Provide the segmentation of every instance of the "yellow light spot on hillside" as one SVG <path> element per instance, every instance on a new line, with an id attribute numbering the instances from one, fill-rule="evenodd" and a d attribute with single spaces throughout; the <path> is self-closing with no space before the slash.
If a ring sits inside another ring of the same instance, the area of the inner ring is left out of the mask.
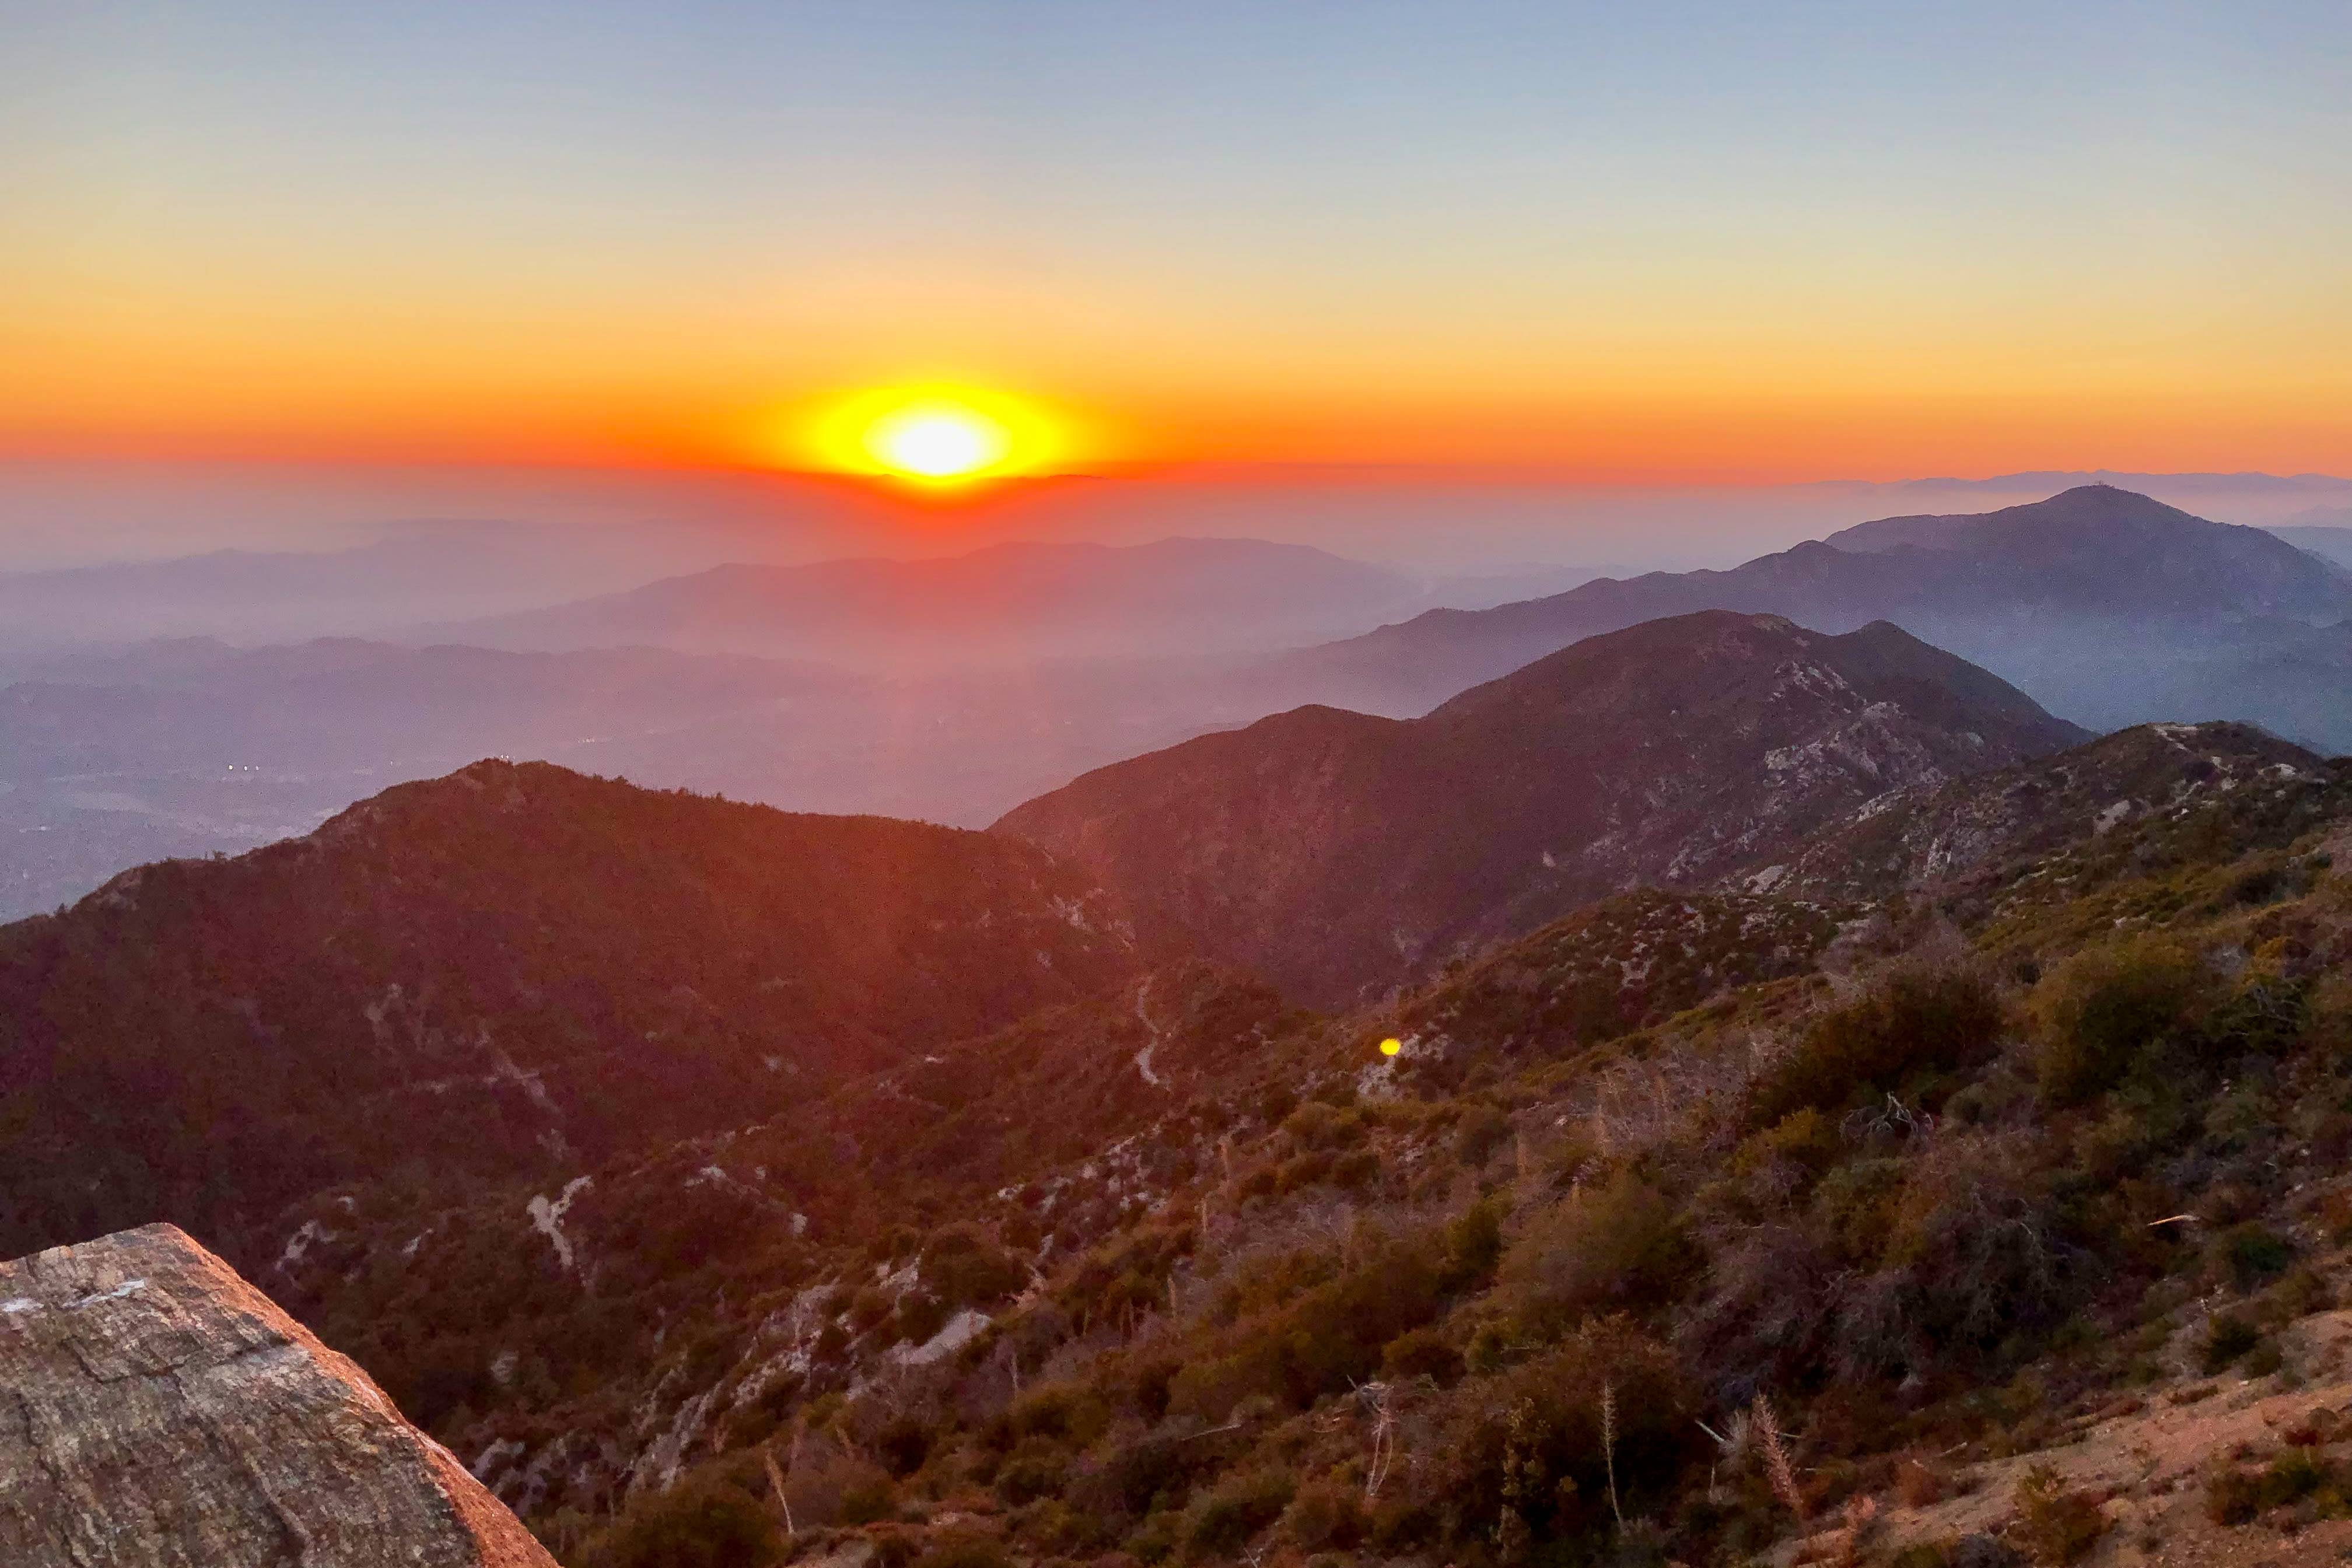
<path id="1" fill-rule="evenodd" d="M 1402 1041 L 1394 1037 L 1382 1039 L 1378 1048 L 1384 1057 L 1394 1057 L 1400 1054 L 1402 1048 Z"/>

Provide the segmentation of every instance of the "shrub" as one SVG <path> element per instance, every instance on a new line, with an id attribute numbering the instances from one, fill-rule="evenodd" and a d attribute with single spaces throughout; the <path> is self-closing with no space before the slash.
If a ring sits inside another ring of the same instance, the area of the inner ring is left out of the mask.
<path id="1" fill-rule="evenodd" d="M 2180 1031 L 2207 984 L 2202 964 L 2178 942 L 2145 937 L 2077 954 L 2043 980 L 2034 997 L 2044 1037 L 2036 1061 L 2036 1078 L 2043 1098 L 2055 1107 L 2075 1104 L 2115 1085 L 2143 1053 Z"/>
<path id="2" fill-rule="evenodd" d="M 2224 1525 L 2242 1524 L 2265 1512 L 2318 1496 L 2324 1514 L 2340 1516 L 2345 1507 L 2346 1479 L 2314 1448 L 2299 1446 L 2287 1448 L 2259 1471 L 2247 1471 L 2230 1465 L 2217 1469 L 2209 1477 L 2205 1491 L 2205 1510 L 2211 1520 Z"/>
<path id="3" fill-rule="evenodd" d="M 1612 1447 L 1603 1440 L 1603 1391 L 1613 1395 L 1615 1476 L 1624 1510 L 1633 1516 L 1664 1494 L 1688 1458 L 1695 1428 L 1690 1395 L 1672 1354 L 1622 1319 L 1591 1322 L 1549 1352 L 1486 1379 L 1461 1385 L 1457 1415 L 1444 1443 L 1449 1460 L 1442 1489 L 1454 1539 L 1465 1542 L 1506 1537 L 1529 1544 L 1567 1538 L 1602 1528 L 1613 1521 L 1608 1499 Z"/>
<path id="4" fill-rule="evenodd" d="M 1101 1512 L 1139 1517 L 1182 1507 L 1194 1485 L 1221 1462 L 1215 1443 L 1169 1436 L 1136 1436 L 1114 1446 L 1106 1457 L 1099 1471 L 1073 1482 L 1072 1501 L 1089 1504 Z"/>
<path id="5" fill-rule="evenodd" d="M 2012 1534 L 2017 1543 L 2039 1568 L 2065 1568 L 2086 1555 L 2107 1528 L 2107 1521 L 2097 1502 L 2086 1491 L 2065 1487 L 2053 1468 L 2039 1465 L 2029 1469 L 2013 1494 L 2018 1514 Z"/>
<path id="6" fill-rule="evenodd" d="M 787 1479 L 786 1491 L 796 1524 L 803 1529 L 845 1523 L 861 1523 L 886 1517 L 891 1510 L 891 1479 L 885 1470 L 824 1446 L 821 1449 L 822 1457 L 795 1465 Z"/>
<path id="7" fill-rule="evenodd" d="M 1497 1273 L 1497 1288 L 1525 1331 L 1553 1338 L 1587 1314 L 1597 1310 L 1649 1308 L 1674 1300 L 1695 1275 L 1702 1260 L 1676 1205 L 1635 1176 L 1622 1174 L 1599 1190 L 1562 1202 L 1535 1218 L 1507 1252 Z"/>
<path id="8" fill-rule="evenodd" d="M 689 1477 L 669 1490 L 635 1501 L 616 1522 L 587 1544 L 582 1558 L 592 1568 L 761 1568 L 778 1560 L 781 1545 L 780 1531 L 762 1503 L 731 1482 L 717 1477 Z"/>
<path id="9" fill-rule="evenodd" d="M 1181 1520 L 1172 1513 L 1156 1512 L 1145 1521 L 1125 1542 L 1125 1552 L 1146 1565 L 1158 1565 L 1173 1556 L 1180 1542 Z"/>
<path id="10" fill-rule="evenodd" d="M 1886 1568 L 1952 1568 L 1952 1547 L 1948 1541 L 1912 1542 L 1895 1551 L 1887 1560 Z"/>
<path id="11" fill-rule="evenodd" d="M 1832 1110 L 1866 1097 L 1871 1091 L 1892 1089 L 1922 1072 L 1945 1072 L 1987 1057 L 1997 1047 L 2004 1023 L 1999 995 L 1990 980 L 1971 967 L 1918 964 L 1893 971 L 1860 998 L 1816 1016 L 1797 1047 L 1752 1089 L 1750 1123 L 1767 1126 L 1807 1107 Z"/>
<path id="12" fill-rule="evenodd" d="M 1015 1568 L 1013 1561 L 1002 1544 L 992 1538 L 971 1533 L 950 1534 L 938 1541 L 916 1561 L 915 1568 Z"/>
<path id="13" fill-rule="evenodd" d="M 2263 1470 L 2258 1481 L 2256 1498 L 2258 1508 L 2264 1510 L 2299 1500 L 2334 1484 L 2332 1471 L 2314 1450 L 2305 1447 L 2291 1447 L 2281 1454 Z"/>
<path id="14" fill-rule="evenodd" d="M 911 1568 L 928 1543 L 921 1532 L 902 1524 L 884 1524 L 866 1529 L 863 1539 L 873 1550 L 865 1568 Z"/>
<path id="15" fill-rule="evenodd" d="M 1496 1108 L 1488 1104 L 1478 1104 L 1464 1116 L 1456 1133 L 1456 1152 L 1463 1163 L 1474 1168 L 1483 1167 L 1511 1136 L 1512 1129 L 1508 1119 Z"/>
<path id="16" fill-rule="evenodd" d="M 1307 1553 L 1328 1550 L 1351 1551 L 1361 1541 L 1368 1524 L 1364 1507 L 1355 1489 L 1327 1481 L 1315 1481 L 1300 1487 L 1281 1517 L 1282 1535 Z"/>
<path id="17" fill-rule="evenodd" d="M 1286 1118 L 1281 1128 L 1296 1148 L 1304 1151 L 1333 1149 L 1361 1134 L 1360 1120 L 1320 1100 L 1310 1100 L 1301 1104 Z"/>
<path id="18" fill-rule="evenodd" d="M 1042 1385 L 1022 1395 L 1005 1413 L 1006 1430 L 1016 1438 L 1042 1437 L 1064 1440 L 1082 1447 L 1097 1438 L 1108 1425 L 1108 1413 L 1097 1393 L 1081 1384 L 1057 1383 Z"/>
<path id="19" fill-rule="evenodd" d="M 1730 1165 L 1734 1173 L 1744 1176 L 1792 1172 L 1805 1181 L 1816 1180 L 1849 1152 L 1833 1120 L 1809 1105 L 1792 1112 L 1764 1130 L 1748 1136 L 1734 1152 Z"/>
<path id="20" fill-rule="evenodd" d="M 2284 1237 L 2252 1221 L 2231 1227 L 2222 1237 L 2221 1253 L 2234 1280 L 2241 1289 L 2251 1289 L 2285 1271 L 2294 1257 L 2292 1244 Z"/>
<path id="21" fill-rule="evenodd" d="M 2251 1351 L 2260 1342 L 2261 1335 L 2253 1324 L 2232 1313 L 2215 1314 L 2209 1322 L 2201 1353 L 2202 1366 L 2207 1373 L 2218 1373 Z"/>
<path id="22" fill-rule="evenodd" d="M 1502 1206 L 1492 1197 L 1481 1200 L 1450 1224 L 1446 1232 L 1446 1257 L 1440 1283 L 1446 1291 L 1457 1291 L 1486 1280 L 1503 1254 Z"/>
<path id="23" fill-rule="evenodd" d="M 1949 1477 L 1942 1468 L 1914 1458 L 1904 1460 L 1896 1471 L 1895 1500 L 1904 1507 L 1911 1509 L 1926 1508 L 1942 1500 L 1949 1489 Z"/>
<path id="24" fill-rule="evenodd" d="M 895 1487 L 886 1473 L 868 1468 L 866 1472 L 845 1486 L 840 1495 L 838 1522 L 852 1526 L 873 1523 L 888 1519 L 895 1510 Z"/>
<path id="25" fill-rule="evenodd" d="M 1210 1492 L 1195 1500 L 1184 1515 L 1183 1540 L 1187 1553 L 1195 1558 L 1231 1557 L 1257 1532 L 1281 1517 L 1294 1498 L 1294 1483 L 1286 1473 L 1267 1468 L 1229 1477 Z"/>
<path id="26" fill-rule="evenodd" d="M 1238 1321 L 1224 1338 L 1224 1353 L 1193 1361 L 1177 1373 L 1170 1387 L 1170 1411 L 1223 1423 L 1240 1401 L 1259 1394 L 1301 1409 L 1321 1395 L 1339 1393 L 1379 1370 L 1384 1347 L 1400 1335 L 1433 1321 L 1444 1300 L 1429 1238 L 1416 1237 L 1370 1245 L 1355 1266 L 1305 1290 L 1285 1307 Z"/>
<path id="27" fill-rule="evenodd" d="M 928 1426 L 914 1415 L 902 1414 L 887 1423 L 874 1439 L 873 1449 L 893 1478 L 903 1479 L 919 1470 L 930 1453 L 934 1436 Z"/>
<path id="28" fill-rule="evenodd" d="M 1951 1568 L 2018 1568 L 2023 1561 L 2021 1554 L 1997 1535 L 1984 1532 L 1977 1532 L 1961 1537 L 1951 1544 L 1949 1555 Z"/>
<path id="29" fill-rule="evenodd" d="M 1383 1349 L 1381 1360 L 1383 1374 L 1392 1379 L 1406 1380 L 1426 1377 L 1443 1385 L 1451 1384 L 1463 1374 L 1465 1365 L 1463 1356 L 1437 1330 L 1421 1327 L 1396 1337 Z"/>
<path id="30" fill-rule="evenodd" d="M 895 1309 L 894 1322 L 899 1337 L 914 1344 L 920 1344 L 931 1339 L 944 1327 L 951 1310 L 946 1301 L 926 1291 L 911 1290 L 899 1299 Z"/>
<path id="31" fill-rule="evenodd" d="M 1301 1154 L 1286 1162 L 1276 1169 L 1275 1189 L 1277 1194 L 1287 1194 L 1324 1181 L 1332 1172 L 1335 1158 L 1328 1151 L 1317 1150 Z"/>
<path id="32" fill-rule="evenodd" d="M 1151 1358 L 1135 1366 L 1130 1382 L 1132 1402 L 1136 1410 L 1149 1421 L 1156 1423 L 1166 1415 L 1170 1404 L 1171 1383 L 1181 1369 L 1181 1363 L 1171 1359 Z"/>
<path id="33" fill-rule="evenodd" d="M 1067 1477 L 1067 1458 L 1047 1439 L 1033 1438 L 1024 1442 L 998 1468 L 994 1483 L 996 1491 L 1008 1506 L 1016 1508 L 1062 1492 Z"/>
<path id="34" fill-rule="evenodd" d="M 2257 1513 L 2255 1478 L 2251 1474 L 2230 1467 L 2217 1470 L 2209 1477 L 2204 1492 L 2204 1508 L 2208 1517 L 2218 1524 L 2232 1526 L 2249 1522 Z"/>
<path id="35" fill-rule="evenodd" d="M 924 1246 L 920 1257 L 920 1275 L 930 1291 L 950 1309 L 992 1303 L 1017 1292 L 1027 1281 L 1027 1271 L 975 1226 L 953 1226 L 934 1234 Z"/>
<path id="36" fill-rule="evenodd" d="M 2252 1054 L 2282 1057 L 2299 1041 L 2311 1017 L 2312 989 L 2307 982 L 2284 982 L 2258 974 L 2217 1002 L 2203 1021 L 2200 1033 L 2203 1048 L 2218 1058 Z"/>
<path id="37" fill-rule="evenodd" d="M 2014 1334 L 2055 1328 L 2067 1319 L 2095 1275 L 2095 1259 L 2066 1239 L 2063 1214 L 2050 1190 L 2050 1173 L 2037 1164 L 2034 1147 L 2026 1142 L 1978 1136 L 1944 1138 L 1909 1170 L 1885 1245 L 1881 1271 L 1852 1293 L 1840 1313 L 1838 1356 L 1850 1373 L 1885 1369 L 1970 1350 L 1990 1352 Z"/>

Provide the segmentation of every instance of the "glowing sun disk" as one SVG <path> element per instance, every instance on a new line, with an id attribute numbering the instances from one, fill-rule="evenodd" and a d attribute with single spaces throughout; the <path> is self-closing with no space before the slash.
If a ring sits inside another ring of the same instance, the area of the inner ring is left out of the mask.
<path id="1" fill-rule="evenodd" d="M 974 477 L 996 468 L 1006 459 L 1012 446 L 1011 435 L 1003 424 L 977 408 L 946 400 L 908 404 L 879 415 L 866 427 L 861 443 L 869 458 L 888 470 L 920 480 L 941 481 Z"/>

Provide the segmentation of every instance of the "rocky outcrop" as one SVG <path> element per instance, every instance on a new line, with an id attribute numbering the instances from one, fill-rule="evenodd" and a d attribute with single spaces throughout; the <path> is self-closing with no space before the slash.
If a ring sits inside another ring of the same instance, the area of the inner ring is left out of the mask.
<path id="1" fill-rule="evenodd" d="M 2039 884 L 2038 894 L 2072 884 L 2095 862 L 2123 855 L 2136 871 L 2152 870 L 2170 855 L 2157 839 L 2223 803 L 2241 824 L 2267 823 L 2271 833 L 2293 840 L 2289 825 L 2320 826 L 2339 812 L 2342 786 L 2352 780 L 2352 763 L 2328 761 L 2247 724 L 2216 723 L 2141 725 L 2025 764 L 1934 787 L 1920 787 L 1821 834 L 1788 864 L 1769 867 L 1747 879 L 1749 887 L 1782 897 L 1853 901 L 1931 891 L 1938 898 L 2010 896 Z M 2206 831 L 2228 831 L 2218 818 Z"/>
<path id="2" fill-rule="evenodd" d="M 446 1451 L 413 1427 L 358 1366 L 323 1345 L 178 1228 L 159 1224 L 0 1264 L 0 1562 L 17 1568 L 555 1568 L 549 1554 Z"/>

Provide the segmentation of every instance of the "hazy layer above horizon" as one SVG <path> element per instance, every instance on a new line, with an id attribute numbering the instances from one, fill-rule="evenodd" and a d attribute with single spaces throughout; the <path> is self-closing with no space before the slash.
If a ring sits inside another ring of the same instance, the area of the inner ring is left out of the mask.
<path id="1" fill-rule="evenodd" d="M 800 563 L 850 556 L 939 556 L 1016 539 L 1133 543 L 1171 537 L 1248 538 L 1312 545 L 1343 556 L 1432 574 L 1494 573 L 1542 564 L 1621 572 L 1720 567 L 1887 514 L 1984 511 L 2040 499 L 2078 482 L 2110 481 L 2222 522 L 2340 524 L 2352 510 L 2352 479 L 2322 475 L 2038 472 L 1984 478 L 1776 484 L 1605 484 L 1509 473 L 1429 468 L 1236 468 L 1158 476 L 1036 479 L 945 502 L 903 499 L 876 486 L 790 474 L 724 470 L 22 460 L 0 463 L 0 573 L 175 558 L 221 550 L 325 552 L 419 538 L 495 538 L 501 551 L 541 561 L 542 585 L 519 583 L 490 604 L 459 603 L 453 615 L 546 604 L 732 562 Z"/>

